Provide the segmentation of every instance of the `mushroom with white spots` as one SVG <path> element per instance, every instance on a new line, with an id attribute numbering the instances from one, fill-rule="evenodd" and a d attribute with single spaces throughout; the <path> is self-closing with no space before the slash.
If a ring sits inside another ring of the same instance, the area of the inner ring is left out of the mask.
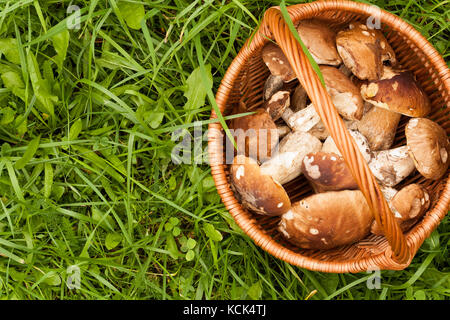
<path id="1" fill-rule="evenodd" d="M 349 25 L 349 29 L 340 31 L 337 35 L 336 40 L 337 49 L 346 67 L 350 69 L 354 75 L 360 79 L 375 80 L 379 79 L 383 74 L 383 61 L 389 61 L 391 65 L 396 63 L 394 52 L 381 32 L 382 31 L 370 29 L 365 25 L 361 23 L 354 23 Z"/>
<path id="2" fill-rule="evenodd" d="M 243 155 L 237 155 L 230 167 L 230 176 L 231 184 L 238 194 L 244 207 L 248 208 L 258 214 L 275 216 L 280 215 L 288 211 L 291 207 L 291 203 L 288 195 L 281 185 L 269 175 L 264 174 L 261 170 L 258 164 L 254 159 L 246 157 Z"/>
<path id="3" fill-rule="evenodd" d="M 405 129 L 405 132 L 409 153 L 419 173 L 428 179 L 437 180 L 446 174 L 449 164 L 449 158 L 450 146 L 448 136 L 444 129 L 434 121 L 424 118 L 415 118 L 410 119 Z"/>
<path id="4" fill-rule="evenodd" d="M 311 184 L 316 192 L 336 191 L 343 190 L 355 190 L 359 188 L 343 158 L 337 154 L 319 151 L 321 152 L 308 153 L 303 160 L 301 171 Z"/>
<path id="5" fill-rule="evenodd" d="M 329 249 L 344 245 L 352 244 L 366 237 L 370 232 L 370 228 L 373 222 L 373 216 L 362 192 L 358 190 L 344 190 L 342 191 L 333 191 L 315 194 L 292 204 L 290 210 L 282 215 L 279 226 L 279 230 L 289 242 L 302 248 L 311 249 Z"/>
<path id="6" fill-rule="evenodd" d="M 274 94 L 273 94 L 269 100 L 265 101 L 263 108 L 267 111 L 266 112 L 272 117 L 273 121 L 275 121 L 279 119 L 290 105 L 290 92 L 288 91 L 279 91 Z"/>
<path id="7" fill-rule="evenodd" d="M 288 82 L 292 81 L 296 79 L 296 75 L 284 54 L 281 48 L 276 44 L 272 42 L 268 42 L 262 49 L 262 58 L 264 62 L 270 71 L 273 76 L 281 77 L 284 82 Z"/>

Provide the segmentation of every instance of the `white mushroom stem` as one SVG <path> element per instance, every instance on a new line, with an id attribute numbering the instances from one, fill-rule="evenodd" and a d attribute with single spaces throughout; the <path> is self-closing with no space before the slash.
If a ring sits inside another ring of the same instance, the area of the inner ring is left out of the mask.
<path id="1" fill-rule="evenodd" d="M 277 128 L 278 138 L 281 139 L 291 132 L 291 129 L 286 125 L 280 125 L 282 126 L 277 126 Z"/>
<path id="2" fill-rule="evenodd" d="M 397 148 L 375 152 L 373 153 L 373 157 L 369 164 L 369 167 L 375 177 L 381 185 L 391 187 L 395 186 L 413 172 L 415 168 L 414 162 L 409 155 L 407 146 L 403 146 Z"/>
<path id="3" fill-rule="evenodd" d="M 396 218 L 402 219 L 402 216 L 398 211 L 391 203 L 391 202 L 394 197 L 398 192 L 399 191 L 391 187 L 384 186 L 380 186 L 381 192 L 382 190 L 383 195 L 387 202 L 389 207 Z"/>
<path id="4" fill-rule="evenodd" d="M 293 180 L 301 174 L 301 168 L 303 159 L 308 153 L 320 151 L 322 144 L 320 140 L 308 133 L 300 131 L 295 131 L 290 133 L 280 142 L 278 152 L 270 159 L 261 165 L 261 170 L 262 174 L 269 175 L 276 181 L 283 184 Z"/>
<path id="5" fill-rule="evenodd" d="M 305 108 L 299 111 L 293 112 L 290 108 L 286 109 L 282 116 L 283 119 L 293 131 L 298 131 L 307 132 L 312 129 L 315 125 L 321 121 L 320 117 L 317 113 L 314 106 L 311 104 Z"/>

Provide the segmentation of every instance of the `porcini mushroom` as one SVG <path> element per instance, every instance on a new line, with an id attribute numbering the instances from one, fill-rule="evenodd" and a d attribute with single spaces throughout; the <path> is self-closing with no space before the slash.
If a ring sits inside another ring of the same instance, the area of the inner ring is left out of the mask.
<path id="1" fill-rule="evenodd" d="M 374 106 L 364 114 L 361 120 L 357 122 L 357 128 L 368 140 L 370 149 L 373 151 L 384 150 L 389 149 L 393 143 L 398 125 L 401 118 L 401 114 L 380 108 Z"/>
<path id="2" fill-rule="evenodd" d="M 414 163 L 408 153 L 408 148 L 406 145 L 392 149 L 373 152 L 373 158 L 369 163 L 369 167 L 377 181 L 383 186 L 393 187 L 399 183 L 413 172 L 415 168 Z"/>
<path id="3" fill-rule="evenodd" d="M 446 132 L 443 128 L 433 121 L 425 118 L 415 118 L 410 119 L 405 129 L 405 132 L 409 153 L 418 171 L 426 178 L 436 180 L 440 179 L 447 171 L 449 164 L 449 155 L 450 149 L 449 140 Z"/>
<path id="4" fill-rule="evenodd" d="M 275 180 L 270 176 L 262 173 L 258 164 L 254 159 L 246 157 L 243 155 L 237 155 L 230 168 L 230 177 L 231 183 L 240 196 L 243 205 L 256 213 L 264 215 L 280 215 L 290 210 L 291 204 L 289 197 L 283 187 Z"/>
<path id="5" fill-rule="evenodd" d="M 306 91 L 300 83 L 295 89 L 291 95 L 291 107 L 290 105 L 291 110 L 295 112 L 299 111 L 303 109 L 307 106 L 307 99 L 308 97 Z"/>
<path id="6" fill-rule="evenodd" d="M 396 61 L 394 52 L 387 41 L 379 30 L 370 29 L 365 25 L 361 23 L 353 23 L 349 25 L 349 29 L 338 32 L 336 39 L 336 43 L 337 49 L 346 67 L 350 69 L 354 75 L 360 79 L 377 80 L 383 75 L 383 61 L 389 61 L 394 65 Z"/>
<path id="7" fill-rule="evenodd" d="M 301 170 L 304 175 L 311 183 L 316 192 L 347 190 L 351 190 L 358 189 L 358 185 L 354 179 L 343 158 L 337 154 L 320 151 L 321 152 L 309 153 L 304 157 Z"/>
<path id="8" fill-rule="evenodd" d="M 290 92 L 288 91 L 279 91 L 272 95 L 270 99 L 265 102 L 263 107 L 273 120 L 274 121 L 278 120 L 289 106 L 290 106 Z"/>
<path id="9" fill-rule="evenodd" d="M 364 102 L 358 89 L 346 75 L 337 68 L 328 66 L 320 66 L 320 69 L 324 78 L 327 90 L 331 98 L 334 105 L 343 118 L 350 120 L 360 120 L 363 115 L 364 107 Z"/>
<path id="10" fill-rule="evenodd" d="M 291 209 L 282 215 L 279 226 L 279 230 L 288 241 L 302 248 L 311 249 L 330 249 L 338 246 L 350 244 L 359 241 L 369 234 L 371 225 L 373 221 L 373 216 L 361 191 L 357 190 L 344 190 L 342 191 L 333 191 L 315 194 L 291 205 Z"/>
<path id="11" fill-rule="evenodd" d="M 284 54 L 279 46 L 272 42 L 268 42 L 262 49 L 262 58 L 264 62 L 270 71 L 272 75 L 281 77 L 284 82 L 289 82 L 297 78 L 292 68 Z"/>
<path id="12" fill-rule="evenodd" d="M 339 66 L 342 62 L 336 48 L 336 34 L 325 22 L 315 19 L 307 19 L 300 21 L 297 27 L 297 30 L 302 40 L 313 58 L 318 64 L 332 65 Z"/>
<path id="13" fill-rule="evenodd" d="M 368 141 L 363 134 L 355 130 L 349 130 L 349 133 L 353 138 L 359 150 L 363 156 L 365 160 L 369 163 L 372 159 L 373 156 Z M 321 151 L 330 153 L 334 153 L 340 156 L 342 156 L 333 139 L 330 135 L 323 144 Z"/>
<path id="14" fill-rule="evenodd" d="M 423 117 L 429 114 L 431 110 L 431 104 L 429 99 L 423 90 L 415 80 L 412 72 L 408 71 L 395 70 L 389 67 L 384 67 L 384 73 L 380 80 L 369 81 L 361 86 L 361 95 L 364 100 L 378 107 L 406 115 L 412 117 Z"/>
<path id="15" fill-rule="evenodd" d="M 398 191 L 392 188 L 382 189 L 383 192 L 391 210 L 395 217 L 402 231 L 406 231 L 422 217 L 428 209 L 430 205 L 430 198 L 428 193 L 424 188 L 417 184 L 410 184 Z M 380 226 L 374 221 L 371 228 L 371 233 L 378 235 L 382 235 L 383 233 Z"/>
<path id="16" fill-rule="evenodd" d="M 256 109 L 254 114 L 249 115 L 232 119 L 229 127 L 233 130 L 233 134 L 236 139 L 237 150 L 238 154 L 244 154 L 260 161 L 263 161 L 271 157 L 273 149 L 275 148 L 279 140 L 276 125 L 268 113 L 262 108 Z M 245 107 L 241 105 L 241 110 Z"/>
<path id="17" fill-rule="evenodd" d="M 305 155 L 311 152 L 315 152 L 320 150 L 322 143 L 315 137 L 308 133 L 300 131 L 293 131 L 283 138 L 280 142 L 278 148 L 278 152 L 270 159 L 262 163 L 261 168 L 261 172 L 266 175 L 269 175 L 282 184 L 284 184 L 298 177 L 301 173 L 301 167 L 302 161 Z"/>
<path id="18" fill-rule="evenodd" d="M 274 94 L 282 89 L 284 84 L 283 77 L 279 76 L 277 76 L 270 74 L 265 82 L 263 94 L 264 96 L 264 100 L 269 100 L 272 96 Z"/>

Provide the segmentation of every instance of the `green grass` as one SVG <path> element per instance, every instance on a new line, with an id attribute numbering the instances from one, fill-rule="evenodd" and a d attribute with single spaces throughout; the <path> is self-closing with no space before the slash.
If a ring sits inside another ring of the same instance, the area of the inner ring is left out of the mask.
<path id="1" fill-rule="evenodd" d="M 427 240 L 406 271 L 381 271 L 381 289 L 368 290 L 366 281 L 371 274 L 328 274 L 304 270 L 275 259 L 255 245 L 233 222 L 217 195 L 208 165 L 204 163 L 174 164 L 171 159 L 172 148 L 180 141 L 172 141 L 172 133 L 179 128 L 194 133 L 193 121 L 200 121 L 206 130 L 216 90 L 231 61 L 261 19 L 266 8 L 279 4 L 275 1 L 163 1 L 72 1 L 32 0 L 10 1 L 0 0 L 0 157 L 0 298 L 6 299 L 365 299 L 448 299 L 450 295 L 450 267 L 449 260 L 450 224 L 448 215 L 431 238 Z M 374 3 L 407 20 L 430 40 L 448 62 L 449 55 L 449 1 L 379 0 Z M 80 29 L 67 31 L 67 8 L 71 2 L 82 8 Z M 71 290 L 66 285 L 72 272 L 69 266 L 78 266 L 81 276 L 80 288 Z"/>

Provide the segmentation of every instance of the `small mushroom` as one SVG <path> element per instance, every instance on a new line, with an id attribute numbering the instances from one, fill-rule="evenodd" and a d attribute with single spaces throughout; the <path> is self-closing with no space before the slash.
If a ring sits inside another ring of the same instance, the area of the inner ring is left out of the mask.
<path id="1" fill-rule="evenodd" d="M 233 134 L 236 139 L 237 149 L 238 154 L 244 154 L 253 158 L 263 161 L 271 157 L 272 153 L 278 142 L 277 126 L 276 125 L 268 113 L 264 109 L 260 108 L 255 110 L 256 113 L 246 116 L 232 119 L 230 123 L 230 129 L 233 129 Z M 241 111 L 243 107 L 241 103 Z"/>
<path id="2" fill-rule="evenodd" d="M 273 157 L 261 164 L 261 171 L 263 174 L 272 176 L 275 180 L 282 184 L 286 183 L 293 180 L 301 174 L 301 169 L 302 161 L 307 153 L 319 151 L 322 145 L 322 143 L 315 137 L 308 133 L 300 131 L 293 131 L 286 136 L 280 141 L 277 153 Z"/>
<path id="3" fill-rule="evenodd" d="M 405 129 L 405 132 L 409 153 L 418 171 L 427 179 L 438 180 L 446 173 L 449 165 L 449 155 L 450 149 L 449 140 L 446 131 L 436 123 L 426 118 L 415 118 L 410 119 Z"/>
<path id="4" fill-rule="evenodd" d="M 289 82 L 296 79 L 296 75 L 284 54 L 279 46 L 272 42 L 268 42 L 262 49 L 262 58 L 264 62 L 270 71 L 272 75 L 281 77 L 284 82 Z"/>
<path id="5" fill-rule="evenodd" d="M 369 146 L 368 140 L 359 132 L 355 130 L 349 130 L 349 133 L 353 138 L 359 150 L 363 156 L 365 160 L 369 163 L 373 157 L 372 152 Z M 342 155 L 336 145 L 332 137 L 330 135 L 323 144 L 321 151 L 330 153 L 334 153 L 342 157 Z"/>
<path id="6" fill-rule="evenodd" d="M 286 125 L 277 125 L 277 130 L 279 139 L 281 139 L 285 137 L 285 136 L 291 132 L 291 129 Z"/>
<path id="7" fill-rule="evenodd" d="M 413 160 L 408 153 L 408 148 L 406 145 L 392 149 L 373 152 L 373 158 L 369 163 L 369 167 L 380 185 L 391 187 L 395 186 L 412 173 L 415 169 Z"/>
<path id="8" fill-rule="evenodd" d="M 389 67 L 384 67 L 384 73 L 380 80 L 369 81 L 361 86 L 361 95 L 364 100 L 378 107 L 406 115 L 412 117 L 423 117 L 429 114 L 431 110 L 431 104 L 429 99 L 423 90 L 415 80 L 412 72 L 408 71 L 395 70 Z"/>
<path id="9" fill-rule="evenodd" d="M 367 138 L 371 150 L 374 151 L 389 149 L 393 143 L 398 125 L 401 118 L 401 114 L 373 106 L 362 118 L 357 124 L 357 129 Z"/>
<path id="10" fill-rule="evenodd" d="M 328 66 L 320 66 L 320 69 L 324 78 L 327 90 L 330 95 L 334 105 L 343 118 L 350 120 L 360 120 L 363 115 L 364 107 L 364 102 L 358 89 L 346 75 L 337 68 Z"/>
<path id="11" fill-rule="evenodd" d="M 295 112 L 299 111 L 303 109 L 307 106 L 307 101 L 308 97 L 306 91 L 300 83 L 295 89 L 291 95 L 291 104 L 290 108 Z"/>
<path id="12" fill-rule="evenodd" d="M 304 175 L 311 183 L 316 192 L 335 191 L 343 190 L 347 189 L 352 190 L 360 188 L 354 179 L 343 158 L 337 154 L 319 151 L 321 152 L 308 153 L 303 160 L 301 171 Z"/>
<path id="13" fill-rule="evenodd" d="M 242 155 L 237 155 L 230 168 L 230 178 L 232 186 L 238 193 L 241 199 L 242 204 L 249 209 L 259 214 L 273 216 L 282 214 L 288 211 L 291 207 L 291 203 L 288 195 L 282 186 L 270 176 L 262 173 L 258 164 L 254 159 L 246 157 Z"/>
<path id="14" fill-rule="evenodd" d="M 290 92 L 288 91 L 279 91 L 272 95 L 270 99 L 265 102 L 263 107 L 273 120 L 274 121 L 278 120 L 289 106 L 290 106 Z"/>
<path id="15" fill-rule="evenodd" d="M 406 231 L 422 217 L 428 209 L 430 205 L 430 197 L 428 193 L 424 188 L 417 184 L 410 184 L 398 191 L 392 188 L 384 188 L 383 192 L 391 210 L 395 217 L 402 231 Z M 371 228 L 371 233 L 382 236 L 383 232 L 375 220 Z"/>
<path id="16" fill-rule="evenodd" d="M 279 226 L 279 230 L 288 241 L 302 248 L 311 249 L 330 249 L 335 247 L 354 243 L 366 237 L 370 232 L 370 228 L 373 221 L 373 216 L 361 191 L 357 190 L 344 190 L 342 191 L 333 191 L 315 194 L 291 205 L 291 209 L 282 215 Z"/>
<path id="17" fill-rule="evenodd" d="M 336 34 L 325 22 L 315 19 L 308 19 L 306 20 L 301 20 L 297 27 L 297 30 L 302 40 L 313 58 L 318 64 L 332 65 L 339 66 L 342 62 L 336 48 Z"/>
<path id="18" fill-rule="evenodd" d="M 288 108 L 285 111 L 282 116 L 283 119 L 287 124 L 293 131 L 300 131 L 307 132 L 313 128 L 317 124 L 321 121 L 320 117 L 317 113 L 313 104 L 309 104 L 306 108 L 296 112 L 292 111 L 292 109 Z"/>
<path id="19" fill-rule="evenodd" d="M 281 90 L 282 89 L 284 84 L 283 77 L 279 76 L 277 76 L 270 74 L 272 75 L 269 75 L 265 83 L 264 88 L 263 95 L 264 93 L 264 100 L 269 100 L 276 92 Z"/>
<path id="20" fill-rule="evenodd" d="M 349 25 L 349 29 L 338 32 L 336 39 L 336 43 L 337 49 L 346 67 L 350 69 L 354 75 L 360 79 L 377 80 L 383 75 L 383 61 L 390 61 L 391 64 L 395 64 L 396 61 L 394 52 L 383 35 L 379 30 L 370 29 L 365 25 L 361 23 L 354 23 Z"/>

